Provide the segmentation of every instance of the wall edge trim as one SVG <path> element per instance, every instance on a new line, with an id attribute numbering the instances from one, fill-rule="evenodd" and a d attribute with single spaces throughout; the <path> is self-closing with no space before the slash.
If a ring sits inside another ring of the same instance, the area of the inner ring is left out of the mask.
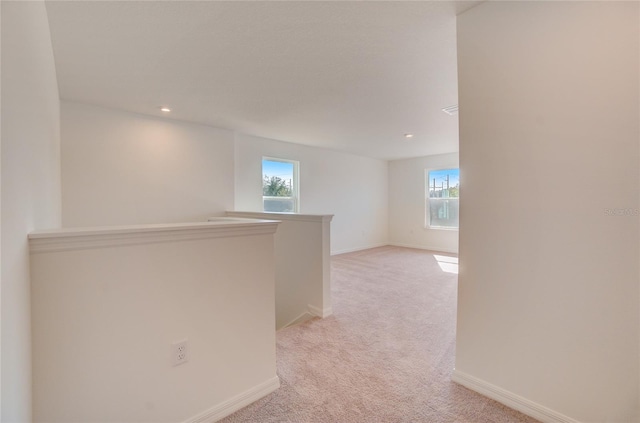
<path id="1" fill-rule="evenodd" d="M 390 242 L 388 245 L 392 246 L 417 249 L 432 251 L 435 252 L 442 252 L 452 254 L 458 254 L 457 250 L 438 247 L 418 245 L 402 243 Z"/>
<path id="2" fill-rule="evenodd" d="M 537 403 L 475 377 L 455 369 L 454 370 L 451 379 L 454 382 L 514 409 L 539 420 L 545 423 L 579 423 L 578 421 Z"/>
<path id="3" fill-rule="evenodd" d="M 226 211 L 224 216 L 233 217 L 238 217 L 262 219 L 275 220 L 282 220 L 301 221 L 323 223 L 331 222 L 334 216 L 333 214 L 315 214 L 293 213 L 263 212 L 239 211 Z"/>
<path id="4" fill-rule="evenodd" d="M 185 224 L 140 225 L 133 226 L 90 228 L 75 228 L 33 232 L 28 235 L 31 254 L 40 253 L 130 245 L 136 245 L 163 242 L 171 242 L 215 238 L 240 236 L 263 235 L 275 233 L 279 221 L 260 221 L 253 223 L 243 223 L 219 224 L 208 222 Z"/>
<path id="5" fill-rule="evenodd" d="M 332 307 L 322 308 L 309 304 L 308 305 L 308 309 L 310 314 L 321 318 L 325 318 L 333 314 L 333 312 Z"/>
<path id="6" fill-rule="evenodd" d="M 280 381 L 278 375 L 244 392 L 221 403 L 198 415 L 183 421 L 183 423 L 213 423 L 235 412 L 273 392 L 280 387 Z"/>
<path id="7" fill-rule="evenodd" d="M 372 245 L 346 249 L 333 252 L 331 252 L 331 256 L 343 254 L 360 251 L 365 250 L 382 247 L 390 245 L 392 245 L 388 243 L 378 243 Z"/>
<path id="8" fill-rule="evenodd" d="M 308 311 L 304 311 L 304 312 L 292 320 L 281 327 L 276 329 L 276 331 L 278 331 L 289 327 L 294 326 L 309 320 L 315 317 L 312 313 Z"/>

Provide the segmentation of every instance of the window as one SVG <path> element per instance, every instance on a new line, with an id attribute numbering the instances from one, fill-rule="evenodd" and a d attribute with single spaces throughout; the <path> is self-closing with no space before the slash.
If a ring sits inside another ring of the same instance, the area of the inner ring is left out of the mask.
<path id="1" fill-rule="evenodd" d="M 263 157 L 262 163 L 263 185 L 263 210 L 270 212 L 290 212 L 294 213 L 298 212 L 299 206 L 299 194 L 298 174 L 299 162 L 281 159 Z"/>
<path id="2" fill-rule="evenodd" d="M 457 229 L 459 224 L 459 168 L 451 169 L 429 170 L 426 173 L 426 225 L 431 228 L 452 229 Z"/>

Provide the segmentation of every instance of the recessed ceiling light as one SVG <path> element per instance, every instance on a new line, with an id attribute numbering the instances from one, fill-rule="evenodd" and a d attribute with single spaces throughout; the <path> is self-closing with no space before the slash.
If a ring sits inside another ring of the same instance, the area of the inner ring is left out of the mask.
<path id="1" fill-rule="evenodd" d="M 167 107 L 162 107 L 159 109 L 163 112 L 167 112 L 165 113 L 171 112 L 171 109 Z"/>
<path id="2" fill-rule="evenodd" d="M 404 137 L 408 139 L 413 138 L 414 136 L 414 134 L 409 133 L 405 133 L 407 134 L 404 134 Z"/>
<path id="3" fill-rule="evenodd" d="M 443 108 L 442 111 L 450 115 L 454 115 L 458 113 L 458 104 Z"/>

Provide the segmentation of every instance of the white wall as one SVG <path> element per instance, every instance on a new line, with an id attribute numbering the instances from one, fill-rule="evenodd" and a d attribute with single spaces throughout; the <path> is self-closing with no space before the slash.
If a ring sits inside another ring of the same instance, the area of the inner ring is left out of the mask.
<path id="1" fill-rule="evenodd" d="M 425 228 L 425 169 L 458 168 L 458 153 L 452 153 L 402 160 L 389 161 L 389 239 L 391 244 L 402 246 L 454 253 L 458 253 L 458 231 Z"/>
<path id="2" fill-rule="evenodd" d="M 31 358 L 29 256 L 26 234 L 34 229 L 60 226 L 60 105 L 46 11 L 43 2 L 2 2 L 2 171 L 2 247 L 2 283 L 1 328 L 2 362 L 2 422 L 24 422 L 31 420 Z"/>
<path id="3" fill-rule="evenodd" d="M 60 226 L 60 157 L 59 98 L 46 10 L 43 2 L 1 2 L 2 14 L 2 62 L 1 83 L 2 87 L 1 204 L 1 252 L 2 256 L 1 283 L 1 340 L 2 422 L 25 422 L 31 420 L 31 369 L 30 290 L 29 259 L 27 233 L 35 229 Z"/>
<path id="4" fill-rule="evenodd" d="M 62 214 L 64 227 L 84 226 L 202 221 L 211 216 L 233 208 L 233 132 L 205 126 L 140 115 L 93 106 L 62 101 Z"/>
<path id="5" fill-rule="evenodd" d="M 553 412 L 548 421 L 559 414 L 584 422 L 630 422 L 639 420 L 638 228 L 639 188 L 639 5 L 635 2 L 486 2 L 458 16 L 458 44 L 460 127 L 460 165 L 464 184 L 461 191 L 460 262 L 456 378 L 469 376 L 486 388 L 491 385 L 532 402 L 528 406 Z"/>
<path id="6" fill-rule="evenodd" d="M 274 274 L 274 234 L 277 225 L 272 223 L 203 222 L 194 224 L 160 225 L 122 230 L 63 230 L 31 238 L 31 260 L 33 300 L 33 416 L 35 422 L 124 422 L 211 422 L 276 389 L 279 385 L 276 369 Z M 189 361 L 173 367 L 171 344 L 188 340 Z"/>
<path id="7" fill-rule="evenodd" d="M 334 214 L 331 226 L 331 254 L 333 254 L 387 244 L 388 207 L 387 202 L 388 170 L 387 161 L 374 159 L 323 149 L 240 134 L 236 134 L 235 209 L 241 211 L 262 211 L 262 157 L 266 156 L 300 161 L 300 212 L 307 214 Z"/>
<path id="8" fill-rule="evenodd" d="M 286 158 L 300 161 L 300 182 L 301 214 L 336 214 L 332 224 L 332 254 L 387 244 L 387 162 L 328 150 L 239 134 L 235 135 L 227 130 L 118 111 L 94 106 L 62 101 L 62 217 L 64 227 L 196 221 L 203 221 L 226 210 L 262 211 L 261 194 L 262 175 L 261 160 L 263 156 Z"/>
<path id="9" fill-rule="evenodd" d="M 274 238 L 275 246 L 275 281 L 276 329 L 303 322 L 315 316 L 323 318 L 332 314 L 330 264 L 330 229 L 331 215 L 309 215 L 286 213 L 232 212 L 225 213 L 228 217 L 275 220 L 281 221 Z M 212 218 L 213 221 L 226 218 Z"/>

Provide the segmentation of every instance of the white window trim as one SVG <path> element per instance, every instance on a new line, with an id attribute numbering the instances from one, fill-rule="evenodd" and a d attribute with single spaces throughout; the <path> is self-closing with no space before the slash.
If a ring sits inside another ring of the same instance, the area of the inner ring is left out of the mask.
<path id="1" fill-rule="evenodd" d="M 436 171 L 452 169 L 459 169 L 459 165 L 456 166 L 446 166 L 433 168 L 429 168 L 425 169 L 423 181 L 423 191 L 425 208 L 424 217 L 424 229 L 427 230 L 457 231 L 459 231 L 459 226 L 455 228 L 451 227 L 435 226 L 430 225 L 430 217 L 429 190 L 429 172 Z"/>
<path id="2" fill-rule="evenodd" d="M 261 162 L 261 182 L 264 175 L 262 169 L 262 165 L 265 160 L 269 161 L 292 164 L 293 166 L 293 184 L 292 197 L 273 197 L 276 198 L 294 198 L 294 213 L 300 213 L 300 189 L 299 166 L 299 161 L 287 159 L 273 157 L 267 156 L 263 156 Z M 264 198 L 269 196 L 262 196 L 263 208 L 264 212 Z"/>

